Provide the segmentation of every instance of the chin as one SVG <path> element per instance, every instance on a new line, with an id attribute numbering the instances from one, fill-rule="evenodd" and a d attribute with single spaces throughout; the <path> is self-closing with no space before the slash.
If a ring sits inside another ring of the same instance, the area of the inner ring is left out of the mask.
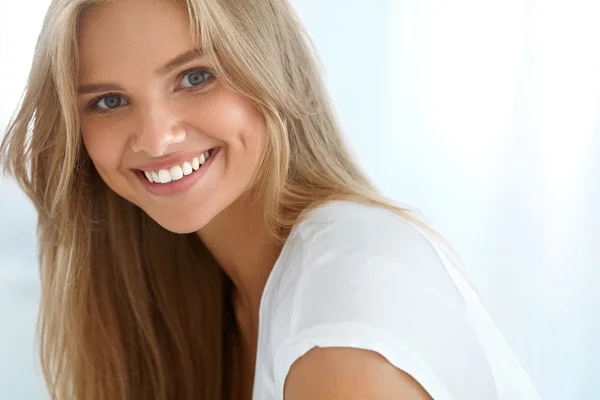
<path id="1" fill-rule="evenodd" d="M 204 228 L 209 223 L 212 218 L 204 213 L 199 213 L 181 212 L 184 210 L 179 210 L 169 213 L 161 213 L 161 215 L 144 210 L 148 216 L 165 229 L 176 234 L 184 234 L 195 233 Z"/>

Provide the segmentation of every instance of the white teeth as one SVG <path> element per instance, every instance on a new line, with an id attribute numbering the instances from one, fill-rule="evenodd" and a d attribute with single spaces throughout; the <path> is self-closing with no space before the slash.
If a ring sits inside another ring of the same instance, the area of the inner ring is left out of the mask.
<path id="1" fill-rule="evenodd" d="M 184 162 L 181 166 L 179 165 L 174 166 L 169 169 L 161 169 L 157 171 L 143 171 L 144 174 L 148 181 L 154 183 L 167 183 L 181 179 L 185 176 L 189 175 L 200 168 L 210 156 L 210 152 L 208 151 L 198 157 L 194 157 L 190 162 Z"/>
<path id="2" fill-rule="evenodd" d="M 188 162 L 184 162 L 182 170 L 184 175 L 186 175 L 186 176 L 192 173 L 193 171 L 191 164 Z"/>
<path id="3" fill-rule="evenodd" d="M 146 177 L 150 182 L 154 182 L 152 178 L 152 176 L 150 172 L 148 172 L 144 171 L 144 173 Z"/>
<path id="4" fill-rule="evenodd" d="M 175 166 L 170 169 L 170 173 L 173 181 L 179 180 L 180 179 L 184 176 L 183 173 L 182 168 L 179 166 Z"/>
<path id="5" fill-rule="evenodd" d="M 160 183 L 168 183 L 172 181 L 172 179 L 171 175 L 169 171 L 164 169 L 162 169 L 158 171 L 159 179 L 160 179 Z"/>

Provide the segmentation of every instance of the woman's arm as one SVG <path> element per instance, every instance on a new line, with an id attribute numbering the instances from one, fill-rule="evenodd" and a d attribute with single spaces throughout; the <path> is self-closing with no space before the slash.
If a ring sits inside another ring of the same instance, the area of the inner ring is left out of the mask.
<path id="1" fill-rule="evenodd" d="M 365 399 L 376 400 L 400 399 L 413 400 L 428 400 L 432 399 L 417 381 L 406 373 L 396 368 L 378 353 L 366 350 L 343 347 L 331 347 L 329 348 L 314 348 L 294 362 L 286 379 L 285 383 L 284 400 L 361 400 Z"/>

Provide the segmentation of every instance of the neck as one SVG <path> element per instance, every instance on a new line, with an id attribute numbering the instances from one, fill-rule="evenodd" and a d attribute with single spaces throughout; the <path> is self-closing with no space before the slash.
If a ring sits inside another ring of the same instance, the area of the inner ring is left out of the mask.
<path id="1" fill-rule="evenodd" d="M 261 297 L 268 277 L 281 251 L 282 246 L 275 243 L 269 234 L 261 211 L 251 207 L 246 203 L 237 201 L 212 220 L 210 224 L 197 233 L 220 266 L 233 282 L 234 286 L 232 301 L 240 329 L 251 341 L 258 332 L 258 317 Z"/>

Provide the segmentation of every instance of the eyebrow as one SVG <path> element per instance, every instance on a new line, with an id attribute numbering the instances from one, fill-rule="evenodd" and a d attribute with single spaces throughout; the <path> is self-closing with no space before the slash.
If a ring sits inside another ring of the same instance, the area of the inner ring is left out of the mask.
<path id="1" fill-rule="evenodd" d="M 193 49 L 177 56 L 155 71 L 155 74 L 162 76 L 167 74 L 179 66 L 197 58 L 202 57 L 203 54 L 201 50 L 197 49 Z M 80 95 L 103 92 L 114 91 L 125 91 L 120 85 L 112 83 L 103 83 L 99 84 L 93 83 L 91 84 L 86 84 L 78 86 L 78 94 Z"/>
<path id="2" fill-rule="evenodd" d="M 78 94 L 81 95 L 103 92 L 114 91 L 123 91 L 122 87 L 116 84 L 107 83 L 109 84 L 92 84 L 80 85 L 78 88 Z"/>
<path id="3" fill-rule="evenodd" d="M 194 59 L 201 57 L 203 53 L 201 49 L 192 49 L 174 58 L 162 67 L 158 69 L 155 73 L 158 75 L 163 76 L 167 74 L 179 66 Z"/>

